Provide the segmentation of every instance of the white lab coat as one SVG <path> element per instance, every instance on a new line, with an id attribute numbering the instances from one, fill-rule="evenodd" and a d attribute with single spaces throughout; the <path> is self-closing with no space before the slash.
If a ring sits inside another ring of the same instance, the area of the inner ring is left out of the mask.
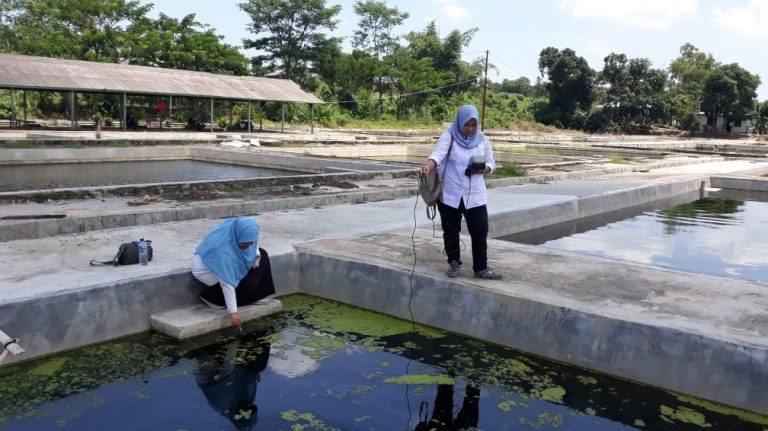
<path id="1" fill-rule="evenodd" d="M 474 155 L 483 155 L 492 173 L 495 169 L 495 162 L 489 139 L 484 135 L 482 141 L 476 148 L 466 149 L 454 141 L 449 157 L 448 154 L 452 139 L 450 133 L 447 131 L 442 134 L 429 158 L 437 163 L 440 177 L 443 183 L 443 191 L 441 200 L 444 204 L 457 209 L 463 199 L 466 210 L 487 204 L 487 193 L 484 176 L 480 175 L 465 176 L 465 171 L 469 164 L 470 158 Z"/>

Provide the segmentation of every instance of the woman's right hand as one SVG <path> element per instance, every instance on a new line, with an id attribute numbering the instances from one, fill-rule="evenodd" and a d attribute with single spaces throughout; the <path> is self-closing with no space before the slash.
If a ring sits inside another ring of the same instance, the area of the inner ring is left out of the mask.
<path id="1" fill-rule="evenodd" d="M 234 312 L 236 313 L 231 313 L 229 314 L 230 320 L 233 326 L 240 327 L 241 327 L 242 323 L 242 319 L 240 313 L 238 312 Z"/>
<path id="2" fill-rule="evenodd" d="M 425 177 L 436 167 L 436 163 L 433 159 L 428 159 L 427 161 L 422 167 L 420 171 L 420 176 Z"/>

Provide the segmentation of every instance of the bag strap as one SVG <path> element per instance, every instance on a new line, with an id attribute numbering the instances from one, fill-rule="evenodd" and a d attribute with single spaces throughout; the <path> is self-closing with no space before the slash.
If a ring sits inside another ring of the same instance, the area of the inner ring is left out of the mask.
<path id="1" fill-rule="evenodd" d="M 118 250 L 118 251 L 112 260 L 108 261 L 101 261 L 91 260 L 90 263 L 91 266 L 104 266 L 108 265 L 119 266 L 118 261 L 119 257 L 124 251 L 126 247 L 124 247 L 126 246 L 121 244 L 121 245 Z"/>
<path id="2" fill-rule="evenodd" d="M 447 168 L 448 161 L 450 157 L 451 154 L 454 141 L 454 139 L 452 135 L 451 136 L 451 141 L 449 147 L 449 149 L 444 162 Z M 441 181 L 442 181 L 442 178 L 437 178 Z"/>
<path id="3" fill-rule="evenodd" d="M 427 205 L 426 210 L 426 215 L 429 220 L 434 220 L 437 214 L 437 204 L 433 204 L 431 205 Z M 451 136 L 451 141 L 449 147 L 449 149 L 444 162 L 447 165 L 449 159 L 451 154 L 454 141 L 452 134 Z M 439 177 L 439 169 L 438 171 L 438 181 L 442 182 L 442 178 Z M 420 180 L 426 182 L 425 177 Z M 437 165 L 435 169 L 438 169 Z"/>

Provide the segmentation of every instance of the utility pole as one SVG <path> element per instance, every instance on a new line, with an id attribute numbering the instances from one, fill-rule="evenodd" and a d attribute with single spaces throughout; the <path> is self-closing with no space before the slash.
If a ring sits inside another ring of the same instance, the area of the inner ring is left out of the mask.
<path id="1" fill-rule="evenodd" d="M 486 101 L 487 89 L 487 83 L 488 61 L 489 51 L 486 49 L 485 70 L 484 76 L 483 93 L 482 109 L 481 118 L 481 130 L 485 130 L 484 124 L 485 116 Z"/>

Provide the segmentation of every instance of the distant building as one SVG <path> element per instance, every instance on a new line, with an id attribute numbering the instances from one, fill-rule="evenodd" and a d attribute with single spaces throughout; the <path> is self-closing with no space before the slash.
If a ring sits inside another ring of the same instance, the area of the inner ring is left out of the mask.
<path id="1" fill-rule="evenodd" d="M 753 129 L 753 125 L 750 118 L 738 119 L 731 120 L 730 125 L 730 129 L 726 124 L 726 119 L 722 116 L 718 116 L 716 124 L 712 124 L 711 118 L 705 112 L 699 112 L 698 117 L 701 132 L 721 133 L 742 134 L 752 133 Z"/>

